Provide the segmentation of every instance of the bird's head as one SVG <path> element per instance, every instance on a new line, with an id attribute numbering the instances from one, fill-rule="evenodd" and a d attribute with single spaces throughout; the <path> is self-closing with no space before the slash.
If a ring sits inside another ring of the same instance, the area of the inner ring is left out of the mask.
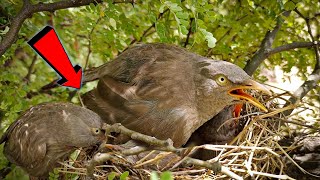
<path id="1" fill-rule="evenodd" d="M 90 110 L 83 108 L 83 112 L 75 112 L 68 114 L 65 115 L 65 117 L 64 121 L 69 121 L 69 123 L 67 123 L 68 127 L 66 127 L 68 130 L 69 135 L 68 136 L 69 139 L 65 140 L 68 141 L 70 145 L 74 146 L 75 147 L 88 147 L 103 142 L 105 139 L 105 132 L 102 127 L 103 126 L 103 122 L 101 118 L 95 113 Z"/>
<path id="2" fill-rule="evenodd" d="M 268 111 L 259 101 L 248 94 L 244 91 L 247 89 L 257 90 L 267 94 L 271 94 L 271 92 L 263 85 L 251 79 L 251 77 L 243 70 L 239 67 L 231 63 L 223 61 L 217 61 L 208 59 L 204 59 L 198 63 L 200 71 L 197 80 L 200 81 L 200 85 L 197 89 L 197 93 L 201 100 L 202 101 L 198 101 L 198 107 L 203 108 L 203 110 L 211 113 L 206 116 L 213 116 L 223 109 L 225 106 L 237 103 L 244 100 L 250 103 L 264 111 Z"/>

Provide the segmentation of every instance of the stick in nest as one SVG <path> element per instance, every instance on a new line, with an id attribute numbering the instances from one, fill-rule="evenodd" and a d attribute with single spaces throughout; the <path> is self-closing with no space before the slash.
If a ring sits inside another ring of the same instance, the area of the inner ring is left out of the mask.
<path id="1" fill-rule="evenodd" d="M 152 150 L 156 150 L 170 152 L 177 154 L 179 156 L 183 156 L 185 151 L 188 149 L 184 148 L 175 148 L 171 139 L 163 140 L 156 139 L 155 137 L 148 136 L 128 129 L 120 124 L 115 124 L 113 125 L 105 125 L 104 129 L 105 129 L 106 133 L 117 132 L 129 136 L 134 140 L 141 141 L 153 147 L 135 147 L 127 149 L 127 148 L 119 149 L 119 153 L 126 156 L 138 154 L 144 151 L 148 151 L 152 148 Z M 227 175 L 232 178 L 237 179 L 242 179 L 242 178 L 229 170 L 229 168 L 221 166 L 220 162 L 213 162 L 213 163 L 189 157 L 183 157 L 183 163 L 187 165 L 194 165 L 210 169 L 216 173 L 221 172 Z M 87 162 L 87 179 L 91 179 L 95 176 L 93 175 L 95 166 L 103 163 L 109 160 L 116 159 L 118 158 L 110 153 L 97 153 L 92 159 Z"/>

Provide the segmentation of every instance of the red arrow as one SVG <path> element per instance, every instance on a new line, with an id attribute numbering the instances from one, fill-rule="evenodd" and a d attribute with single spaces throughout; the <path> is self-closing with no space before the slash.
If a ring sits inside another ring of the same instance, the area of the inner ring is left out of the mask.
<path id="1" fill-rule="evenodd" d="M 63 86 L 72 87 L 77 89 L 81 89 L 82 70 L 80 66 L 76 65 L 73 67 L 56 33 L 52 27 L 47 26 L 27 42 L 47 63 L 62 77 L 57 83 Z"/>

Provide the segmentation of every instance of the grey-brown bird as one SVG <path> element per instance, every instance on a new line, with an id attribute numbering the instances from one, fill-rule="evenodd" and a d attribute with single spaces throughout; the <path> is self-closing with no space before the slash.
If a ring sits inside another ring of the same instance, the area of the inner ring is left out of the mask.
<path id="1" fill-rule="evenodd" d="M 244 92 L 243 89 L 255 89 L 269 93 L 269 91 L 262 85 L 251 79 L 240 67 L 228 62 L 209 59 L 198 55 L 176 46 L 164 44 L 144 44 L 132 47 L 124 52 L 114 60 L 101 66 L 91 74 L 87 73 L 85 78 L 90 79 L 100 77 L 97 87 L 93 90 L 84 95 L 84 102 L 87 107 L 100 115 L 108 124 L 120 123 L 128 128 L 144 134 L 150 135 L 160 139 L 164 139 L 171 138 L 176 147 L 184 145 L 196 129 L 220 112 L 226 106 L 236 103 L 240 100 L 246 100 L 266 111 L 265 107 L 255 99 Z"/>
<path id="2" fill-rule="evenodd" d="M 102 129 L 103 122 L 98 115 L 90 110 L 68 103 L 44 103 L 31 108 L 25 112 L 22 116 L 12 123 L 2 137 L 0 141 L 1 144 L 5 142 L 4 149 L 4 154 L 8 160 L 25 170 L 30 176 L 40 178 L 38 179 L 46 178 L 51 170 L 57 166 L 57 161 L 62 160 L 72 153 L 76 148 L 92 146 L 101 142 L 106 138 Z"/>

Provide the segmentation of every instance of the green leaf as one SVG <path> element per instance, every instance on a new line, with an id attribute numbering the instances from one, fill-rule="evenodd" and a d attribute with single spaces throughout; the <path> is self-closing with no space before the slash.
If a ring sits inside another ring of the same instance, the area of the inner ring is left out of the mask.
<path id="1" fill-rule="evenodd" d="M 160 22 L 157 22 L 155 26 L 157 33 L 159 36 L 161 41 L 163 42 L 167 41 L 166 32 L 166 28 L 164 24 Z"/>
<path id="2" fill-rule="evenodd" d="M 208 47 L 211 48 L 215 47 L 216 43 L 216 39 L 214 38 L 212 33 L 207 31 L 204 29 L 200 29 L 200 30 L 204 36 L 208 43 Z"/>
<path id="3" fill-rule="evenodd" d="M 181 24 L 180 29 L 182 34 L 187 35 L 188 33 L 188 31 L 186 27 L 182 25 Z"/>
<path id="4" fill-rule="evenodd" d="M 6 26 L 4 30 L 2 31 L 0 31 L 1 36 L 2 35 L 6 34 L 9 30 L 10 29 L 9 26 Z"/>
<path id="5" fill-rule="evenodd" d="M 115 29 L 117 29 L 117 25 L 116 21 L 112 18 L 110 18 L 109 21 L 111 26 Z"/>
<path id="6" fill-rule="evenodd" d="M 116 173 L 115 172 L 111 172 L 108 176 L 108 178 L 107 176 L 108 180 L 114 180 L 115 176 L 116 178 Z"/>
<path id="7" fill-rule="evenodd" d="M 169 1 L 166 2 L 166 3 L 168 7 L 171 11 L 177 12 L 182 11 L 182 9 L 177 3 L 173 3 Z"/>
<path id="8" fill-rule="evenodd" d="M 127 171 L 123 172 L 120 176 L 120 180 L 126 180 L 129 175 L 129 173 L 130 172 Z"/>
<path id="9" fill-rule="evenodd" d="M 177 12 L 176 15 L 179 19 L 189 19 L 189 14 L 186 12 Z"/>
<path id="10" fill-rule="evenodd" d="M 164 171 L 166 172 L 161 173 L 160 178 L 160 180 L 173 180 L 173 177 L 171 172 L 168 171 Z"/>
<path id="11" fill-rule="evenodd" d="M 181 24 L 185 26 L 188 26 L 189 25 L 189 21 L 181 19 L 179 20 L 180 24 Z"/>
<path id="12" fill-rule="evenodd" d="M 162 5 L 161 5 L 159 9 L 159 13 L 163 13 L 164 12 L 164 8 L 167 6 L 164 4 Z"/>
<path id="13" fill-rule="evenodd" d="M 150 176 L 150 180 L 159 180 L 159 178 L 157 172 L 153 171 Z"/>
<path id="14" fill-rule="evenodd" d="M 288 11 L 293 10 L 294 10 L 296 6 L 292 1 L 289 1 L 284 4 L 284 9 Z"/>
<path id="15" fill-rule="evenodd" d="M 158 20 L 157 19 L 155 15 L 154 14 L 150 14 L 149 17 L 150 21 L 154 23 Z"/>

